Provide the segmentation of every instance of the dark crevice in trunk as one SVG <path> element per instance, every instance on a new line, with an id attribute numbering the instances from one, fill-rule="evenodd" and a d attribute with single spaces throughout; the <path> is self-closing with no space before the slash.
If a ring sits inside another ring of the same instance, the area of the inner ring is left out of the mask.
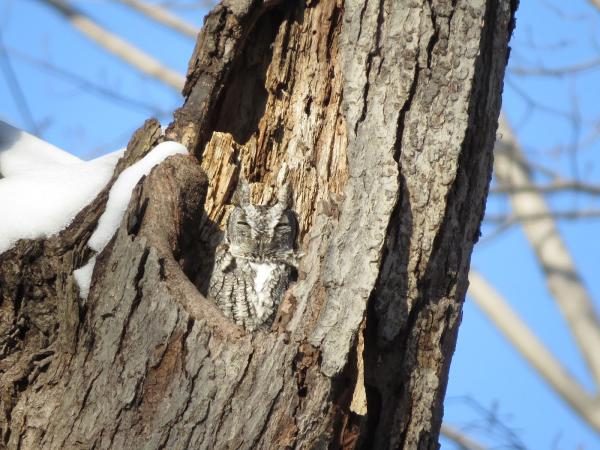
<path id="1" fill-rule="evenodd" d="M 273 43 L 282 22 L 289 19 L 289 13 L 279 8 L 275 8 L 262 15 L 257 21 L 247 38 L 244 48 L 235 60 L 224 84 L 225 87 L 221 94 L 214 113 L 215 123 L 213 130 L 230 133 L 238 144 L 245 144 L 258 130 L 258 124 L 264 114 L 268 94 L 265 84 L 267 70 L 271 62 L 273 50 Z"/>

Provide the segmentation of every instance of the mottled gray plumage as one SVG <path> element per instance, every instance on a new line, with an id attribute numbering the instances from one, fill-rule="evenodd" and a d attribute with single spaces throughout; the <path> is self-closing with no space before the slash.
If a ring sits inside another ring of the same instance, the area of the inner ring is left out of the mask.
<path id="1" fill-rule="evenodd" d="M 241 180 L 237 195 L 237 204 L 229 216 L 223 242 L 216 250 L 214 269 L 210 280 L 208 294 L 216 303 L 226 316 L 250 331 L 270 326 L 295 269 L 296 261 L 295 249 L 298 232 L 298 224 L 295 213 L 290 209 L 290 194 L 288 184 L 279 191 L 277 203 L 273 206 L 255 205 L 250 202 L 249 186 L 245 180 Z"/>

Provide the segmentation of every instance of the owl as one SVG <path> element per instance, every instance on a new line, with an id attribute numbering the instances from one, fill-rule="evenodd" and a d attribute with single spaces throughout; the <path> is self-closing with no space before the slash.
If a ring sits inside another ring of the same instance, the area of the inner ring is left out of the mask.
<path id="1" fill-rule="evenodd" d="M 298 222 L 295 214 L 290 208 L 291 194 L 287 184 L 280 189 L 277 201 L 273 206 L 251 204 L 249 184 L 241 179 L 237 193 L 237 203 L 229 216 L 223 240 L 216 250 L 214 267 L 209 284 L 208 295 L 226 315 L 239 325 L 250 331 L 267 328 L 271 325 L 278 307 L 296 269 Z"/>

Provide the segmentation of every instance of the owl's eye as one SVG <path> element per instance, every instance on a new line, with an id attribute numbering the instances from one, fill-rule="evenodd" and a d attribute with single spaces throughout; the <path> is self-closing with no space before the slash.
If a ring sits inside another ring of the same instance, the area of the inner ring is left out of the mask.
<path id="1" fill-rule="evenodd" d="M 289 224 L 285 223 L 278 223 L 275 227 L 276 230 L 281 231 L 285 231 L 291 228 Z"/>
<path id="2" fill-rule="evenodd" d="M 237 224 L 245 227 L 250 227 L 250 226 L 247 222 L 243 221 L 238 221 Z"/>

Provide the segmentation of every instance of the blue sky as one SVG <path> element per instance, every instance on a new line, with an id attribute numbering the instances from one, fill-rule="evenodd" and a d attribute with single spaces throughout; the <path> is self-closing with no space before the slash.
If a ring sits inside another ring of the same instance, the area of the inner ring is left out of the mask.
<path id="1" fill-rule="evenodd" d="M 164 123 L 169 123 L 171 112 L 183 102 L 180 94 L 142 75 L 89 41 L 52 10 L 35 0 L 0 0 L 0 36 L 40 136 L 58 146 L 83 158 L 88 159 L 124 146 L 134 130 L 148 117 L 157 116 Z M 584 1 L 523 0 L 517 16 L 517 27 L 512 43 L 513 49 L 503 97 L 504 107 L 528 156 L 537 162 L 568 177 L 578 177 L 594 183 L 600 179 L 600 146 L 594 136 L 600 114 L 599 70 L 585 71 L 575 77 L 521 77 L 512 71 L 525 67 L 561 67 L 600 57 L 600 12 Z M 528 365 L 472 303 L 467 300 L 447 392 L 445 420 L 500 449 L 501 437 L 490 439 L 481 410 L 473 406 L 474 401 L 485 410 L 494 411 L 506 426 L 515 432 L 527 449 L 600 449 L 600 437 L 582 422 Z M 516 227 L 494 239 L 486 240 L 494 228 L 485 224 L 482 238 L 473 255 L 473 267 L 483 273 L 507 299 L 545 343 L 584 384 L 591 386 L 591 381 L 569 333 L 546 288 L 543 276 L 521 231 Z M 149 21 L 124 6 L 108 1 L 91 0 L 75 2 L 102 25 L 160 60 L 169 67 L 184 74 L 195 42 Z M 600 299 L 598 219 L 560 223 L 560 229 L 594 298 Z M 0 76 L 0 118 L 30 131 L 35 131 L 15 100 L 14 87 L 6 82 L 6 66 Z M 598 200 L 586 196 L 562 195 L 551 198 L 551 204 L 560 209 L 599 208 Z M 201 26 L 204 9 L 189 7 L 174 11 L 191 23 Z M 506 213 L 510 211 L 506 198 L 491 197 L 487 208 L 490 213 Z M 87 86 L 65 79 L 64 71 L 86 80 Z M 579 126 L 566 117 L 576 111 L 582 116 Z M 108 89 L 122 98 L 98 94 L 97 89 Z M 571 150 L 577 140 L 586 144 L 577 153 Z M 444 440 L 441 448 L 454 448 Z"/>
<path id="2" fill-rule="evenodd" d="M 503 106 L 528 157 L 563 176 L 598 183 L 600 164 L 598 140 L 586 139 L 596 130 L 600 112 L 599 69 L 590 70 L 573 77 L 521 77 L 516 74 L 519 68 L 530 67 L 558 68 L 595 59 L 600 55 L 598 44 L 600 12 L 583 1 L 566 2 L 530 0 L 522 1 L 517 16 L 517 27 L 511 43 L 512 51 L 503 97 Z M 464 399 L 464 395 L 491 411 L 495 410 L 503 423 L 512 429 L 528 449 L 600 449 L 600 439 L 543 381 L 508 343 L 472 302 L 467 299 L 456 352 L 453 360 L 445 406 L 445 418 L 449 423 L 461 425 L 485 442 L 485 420 Z M 482 239 L 473 253 L 472 267 L 482 272 L 552 351 L 584 385 L 592 389 L 593 385 L 570 334 L 546 287 L 543 275 L 520 228 L 516 227 L 496 238 L 485 240 L 494 228 L 485 224 Z M 600 299 L 600 280 L 598 276 L 598 258 L 600 241 L 597 237 L 600 221 L 596 219 L 558 223 L 560 230 L 594 299 Z M 598 207 L 598 200 L 580 195 L 565 194 L 548 199 L 553 206 L 561 210 Z M 492 196 L 488 201 L 487 212 L 496 214 L 510 212 L 507 199 Z M 577 141 L 591 141 L 576 152 L 572 150 Z M 574 111 L 582 117 L 579 126 L 569 117 Z M 497 445 L 504 442 L 501 438 L 492 441 Z"/>

